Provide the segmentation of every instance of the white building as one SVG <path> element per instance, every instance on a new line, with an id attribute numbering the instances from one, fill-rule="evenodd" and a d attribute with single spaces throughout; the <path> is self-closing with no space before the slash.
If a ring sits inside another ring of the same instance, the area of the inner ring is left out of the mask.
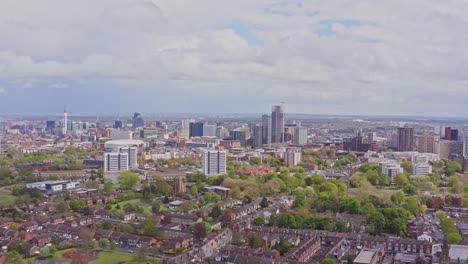
<path id="1" fill-rule="evenodd" d="M 107 172 L 119 172 L 129 170 L 129 160 L 128 153 L 112 152 L 106 152 L 104 155 L 104 171 Z"/>
<path id="2" fill-rule="evenodd" d="M 204 174 L 208 176 L 212 176 L 226 174 L 227 153 L 226 151 L 210 150 L 204 150 L 202 156 L 202 165 Z"/>
<path id="3" fill-rule="evenodd" d="M 111 132 L 111 139 L 114 140 L 132 140 L 133 138 L 133 134 L 131 131 L 127 131 L 114 129 Z"/>
<path id="4" fill-rule="evenodd" d="M 403 173 L 404 171 L 402 167 L 398 164 L 386 162 L 382 162 L 378 164 L 382 167 L 382 173 L 387 176 L 393 179 L 398 173 Z"/>
<path id="5" fill-rule="evenodd" d="M 431 173 L 432 171 L 432 166 L 426 163 L 419 163 L 417 164 L 413 164 L 413 170 L 412 174 L 415 175 L 426 175 Z"/>
<path id="6" fill-rule="evenodd" d="M 215 137 L 216 135 L 216 127 L 217 126 L 213 125 L 204 124 L 203 127 L 203 136 L 206 137 Z"/>

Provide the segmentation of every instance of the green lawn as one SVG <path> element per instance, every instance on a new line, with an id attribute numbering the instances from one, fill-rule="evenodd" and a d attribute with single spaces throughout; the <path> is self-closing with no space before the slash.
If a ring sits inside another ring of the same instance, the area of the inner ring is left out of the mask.
<path id="1" fill-rule="evenodd" d="M 150 263 L 162 263 L 161 259 L 148 257 L 147 256 L 146 260 L 138 261 L 135 260 L 136 253 L 128 253 L 113 251 L 104 251 L 99 253 L 98 258 L 98 259 L 90 262 L 89 264 L 112 264 L 122 262 L 130 264 L 144 264 L 148 263 L 147 260 Z"/>
<path id="2" fill-rule="evenodd" d="M 9 205 L 14 204 L 16 200 L 16 197 L 12 195 L 8 192 L 0 192 L 0 206 Z"/>
<path id="3" fill-rule="evenodd" d="M 129 200 L 118 203 L 112 207 L 115 208 L 117 204 L 118 205 L 122 208 L 124 207 L 122 206 L 128 203 L 135 203 L 139 205 L 141 205 L 142 200 L 140 199 L 131 199 L 133 200 Z M 144 207 L 144 211 L 151 214 L 152 212 L 151 213 L 151 209 L 150 207 L 142 206 Z"/>

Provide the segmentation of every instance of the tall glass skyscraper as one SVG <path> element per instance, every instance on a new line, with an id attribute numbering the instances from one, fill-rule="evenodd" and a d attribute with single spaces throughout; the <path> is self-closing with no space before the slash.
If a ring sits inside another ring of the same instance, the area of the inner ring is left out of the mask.
<path id="1" fill-rule="evenodd" d="M 273 107 L 272 105 L 271 124 L 271 143 L 284 143 L 284 135 L 285 115 L 284 110 L 282 105 L 274 105 Z"/>

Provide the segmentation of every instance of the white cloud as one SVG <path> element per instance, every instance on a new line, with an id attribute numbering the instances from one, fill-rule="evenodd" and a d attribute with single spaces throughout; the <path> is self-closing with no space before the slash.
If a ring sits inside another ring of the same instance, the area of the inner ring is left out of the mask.
<path id="1" fill-rule="evenodd" d="M 461 1 L 413 0 L 376 1 L 370 0 L 283 1 L 277 0 L 240 0 L 236 1 L 204 0 L 191 1 L 175 0 L 92 0 L 70 1 L 55 0 L 33 1 L 4 0 L 0 4 L 0 78 L 12 82 L 28 83 L 31 89 L 40 89 L 34 82 L 45 81 L 65 87 L 65 82 L 92 79 L 143 91 L 154 96 L 170 87 L 173 93 L 183 97 L 187 93 L 206 95 L 221 99 L 234 92 L 251 97 L 262 103 L 280 101 L 298 105 L 296 109 L 303 112 L 340 111 L 336 105 L 353 105 L 363 113 L 386 102 L 396 105 L 409 104 L 415 113 L 423 113 L 427 110 L 415 103 L 422 96 L 427 103 L 445 103 L 443 95 L 468 96 L 466 87 L 468 56 L 466 52 L 468 19 L 463 12 L 468 9 L 468 2 Z M 243 28 L 236 28 L 234 21 L 243 21 Z M 326 106 L 314 107 L 318 104 L 330 104 Z M 317 35 L 317 31 L 328 34 Z"/>
<path id="2" fill-rule="evenodd" d="M 6 91 L 6 89 L 2 87 L 0 87 L 0 95 L 4 94 Z"/>

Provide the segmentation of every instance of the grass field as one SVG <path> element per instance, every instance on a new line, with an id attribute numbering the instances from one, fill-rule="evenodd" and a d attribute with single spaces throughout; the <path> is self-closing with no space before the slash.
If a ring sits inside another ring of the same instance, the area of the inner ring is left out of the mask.
<path id="1" fill-rule="evenodd" d="M 102 251 L 104 252 L 100 252 L 97 259 L 93 261 L 89 262 L 89 264 L 111 264 L 123 262 L 129 264 L 136 264 L 157 263 L 162 263 L 161 259 L 154 259 L 149 257 L 148 256 L 146 260 L 138 261 L 135 260 L 135 254 L 121 252 L 113 251 Z"/>
<path id="2" fill-rule="evenodd" d="M 118 203 L 118 205 L 122 208 L 124 207 L 122 206 L 128 203 L 136 203 L 137 205 L 141 205 L 142 207 L 141 199 L 133 199 L 131 200 L 125 201 Z M 144 207 L 144 211 L 151 214 L 152 212 L 151 213 L 151 209 L 150 207 L 142 206 Z M 113 206 L 113 208 L 115 208 L 117 204 Z"/>
<path id="3" fill-rule="evenodd" d="M 1 188 L 0 189 L 0 206 L 8 205 L 13 204 L 15 203 L 16 197 L 12 195 L 11 194 L 11 190 L 7 188 L 10 188 L 8 187 L 3 187 Z M 10 187 L 11 189 L 11 186 Z"/>

